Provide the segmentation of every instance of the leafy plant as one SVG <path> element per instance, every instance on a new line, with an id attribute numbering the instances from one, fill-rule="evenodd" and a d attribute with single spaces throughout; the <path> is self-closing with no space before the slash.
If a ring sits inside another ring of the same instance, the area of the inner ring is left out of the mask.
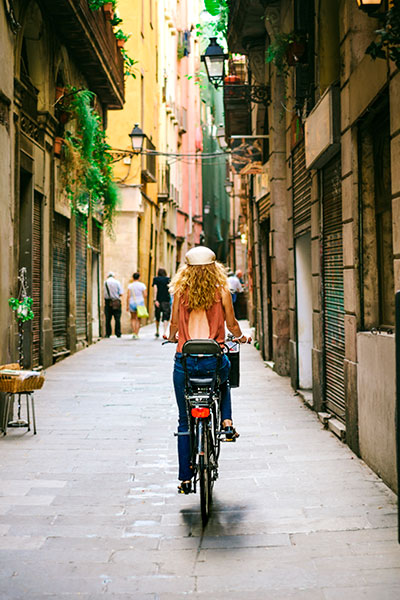
<path id="1" fill-rule="evenodd" d="M 118 29 L 115 33 L 115 35 L 116 39 L 120 40 L 124 40 L 126 43 L 130 37 L 130 35 L 123 32 L 122 29 Z"/>
<path id="2" fill-rule="evenodd" d="M 400 68 L 400 0 L 393 0 L 392 6 L 386 13 L 377 16 L 383 23 L 383 27 L 377 30 L 378 40 L 371 43 L 366 50 L 366 54 L 370 55 L 373 60 L 380 58 L 385 59 L 388 53 L 390 59 L 395 63 L 397 68 Z"/>
<path id="3" fill-rule="evenodd" d="M 64 150 L 61 165 L 61 180 L 74 211 L 87 217 L 91 214 L 101 212 L 105 226 L 111 234 L 113 219 L 119 202 L 118 189 L 113 181 L 112 158 L 109 145 L 106 140 L 106 135 L 102 128 L 100 117 L 92 106 L 94 94 L 88 90 L 77 90 L 71 87 L 70 91 L 73 98 L 70 103 L 71 119 L 70 123 L 74 125 L 73 129 L 66 131 L 64 137 Z"/>
<path id="4" fill-rule="evenodd" d="M 226 41 L 227 36 L 229 13 L 229 8 L 227 0 L 204 0 L 205 9 L 210 15 L 214 17 L 218 17 L 217 20 L 210 23 L 213 35 L 217 36 L 217 38 L 220 33 Z M 197 27 L 197 28 L 199 32 L 199 27 Z"/>
<path id="5" fill-rule="evenodd" d="M 136 78 L 136 73 L 134 67 L 138 62 L 128 55 L 128 54 L 125 48 L 121 48 L 120 50 L 124 60 L 124 74 L 127 78 L 127 76 L 132 76 L 135 80 Z"/>
<path id="6" fill-rule="evenodd" d="M 89 5 L 90 9 L 94 11 L 100 9 L 102 6 L 111 1 L 114 9 L 115 9 L 117 4 L 117 0 L 88 0 Z"/>
<path id="7" fill-rule="evenodd" d="M 287 34 L 278 32 L 274 39 L 269 45 L 266 52 L 266 62 L 271 63 L 275 66 L 279 75 L 286 77 L 289 73 L 289 66 L 287 58 L 288 50 L 290 46 L 295 40 L 295 35 L 292 33 Z"/>
<path id="8" fill-rule="evenodd" d="M 8 299 L 8 303 L 12 310 L 16 311 L 16 316 L 19 321 L 24 322 L 34 319 L 34 314 L 32 309 L 33 301 L 32 297 L 25 296 L 20 299 L 12 297 Z"/>

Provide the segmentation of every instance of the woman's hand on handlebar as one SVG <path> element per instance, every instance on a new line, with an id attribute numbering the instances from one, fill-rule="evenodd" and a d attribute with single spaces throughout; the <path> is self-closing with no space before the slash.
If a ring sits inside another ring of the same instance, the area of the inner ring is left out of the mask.
<path id="1" fill-rule="evenodd" d="M 243 334 L 242 336 L 233 338 L 232 341 L 235 342 L 242 344 L 249 344 L 252 342 L 252 338 L 250 337 L 248 337 Z"/>

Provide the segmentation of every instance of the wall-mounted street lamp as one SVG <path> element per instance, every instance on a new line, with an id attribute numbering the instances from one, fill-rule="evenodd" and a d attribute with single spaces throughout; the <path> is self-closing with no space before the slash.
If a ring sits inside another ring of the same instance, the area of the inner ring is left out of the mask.
<path id="1" fill-rule="evenodd" d="M 233 182 L 231 180 L 227 179 L 226 178 L 225 185 L 225 190 L 228 195 L 230 195 L 233 190 Z"/>
<path id="2" fill-rule="evenodd" d="M 135 124 L 134 127 L 129 135 L 131 139 L 131 143 L 133 152 L 137 154 L 142 153 L 144 139 L 146 136 L 142 130 L 138 125 L 139 124 Z"/>
<path id="3" fill-rule="evenodd" d="M 382 7 L 383 3 L 384 0 L 357 0 L 357 4 L 359 8 L 360 9 L 367 13 L 374 13 Z"/>
<path id="4" fill-rule="evenodd" d="M 225 53 L 222 47 L 217 42 L 217 37 L 210 37 L 210 42 L 205 52 L 201 57 L 201 61 L 204 62 L 208 78 L 210 82 L 216 89 L 223 84 L 224 76 L 225 73 L 224 64 L 229 55 Z"/>

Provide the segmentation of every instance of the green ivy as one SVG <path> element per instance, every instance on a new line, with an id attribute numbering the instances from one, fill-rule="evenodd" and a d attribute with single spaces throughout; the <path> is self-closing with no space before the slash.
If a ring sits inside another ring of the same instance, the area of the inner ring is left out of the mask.
<path id="1" fill-rule="evenodd" d="M 296 38 L 295 33 L 277 33 L 273 41 L 269 45 L 266 52 L 266 62 L 274 64 L 279 75 L 286 77 L 289 73 L 289 66 L 287 60 L 287 52 L 290 44 L 294 42 Z"/>
<path id="2" fill-rule="evenodd" d="M 8 299 L 8 303 L 12 310 L 16 311 L 16 315 L 18 320 L 24 322 L 34 319 L 34 314 L 32 308 L 33 303 L 33 299 L 28 296 L 23 297 L 25 298 L 20 299 L 12 297 Z"/>
<path id="3" fill-rule="evenodd" d="M 74 129 L 65 131 L 64 140 L 64 150 L 61 165 L 61 178 L 73 210 L 87 217 L 91 214 L 101 213 L 104 224 L 111 234 L 113 221 L 119 200 L 118 189 L 113 180 L 112 158 L 110 147 L 106 140 L 106 134 L 102 128 L 101 119 L 92 106 L 94 94 L 88 90 L 78 90 L 72 88 L 68 91 L 72 99 L 69 106 L 71 117 L 70 123 L 74 125 Z"/>
<path id="4" fill-rule="evenodd" d="M 388 53 L 389 57 L 396 65 L 396 67 L 400 69 L 400 0 L 394 0 L 392 8 L 382 15 L 378 15 L 383 24 L 382 28 L 377 30 L 378 40 L 371 43 L 366 50 L 366 54 L 370 55 L 373 60 L 380 58 L 386 59 L 386 50 Z"/>

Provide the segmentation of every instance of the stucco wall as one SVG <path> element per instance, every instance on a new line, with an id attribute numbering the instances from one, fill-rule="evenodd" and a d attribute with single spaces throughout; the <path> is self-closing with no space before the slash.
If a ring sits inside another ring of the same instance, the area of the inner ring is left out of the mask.
<path id="1" fill-rule="evenodd" d="M 362 457 L 373 470 L 395 491 L 397 486 L 396 478 L 395 417 L 395 341 L 393 335 L 382 334 L 374 335 L 370 333 L 362 332 L 357 334 L 358 368 L 358 399 L 360 452 Z"/>

